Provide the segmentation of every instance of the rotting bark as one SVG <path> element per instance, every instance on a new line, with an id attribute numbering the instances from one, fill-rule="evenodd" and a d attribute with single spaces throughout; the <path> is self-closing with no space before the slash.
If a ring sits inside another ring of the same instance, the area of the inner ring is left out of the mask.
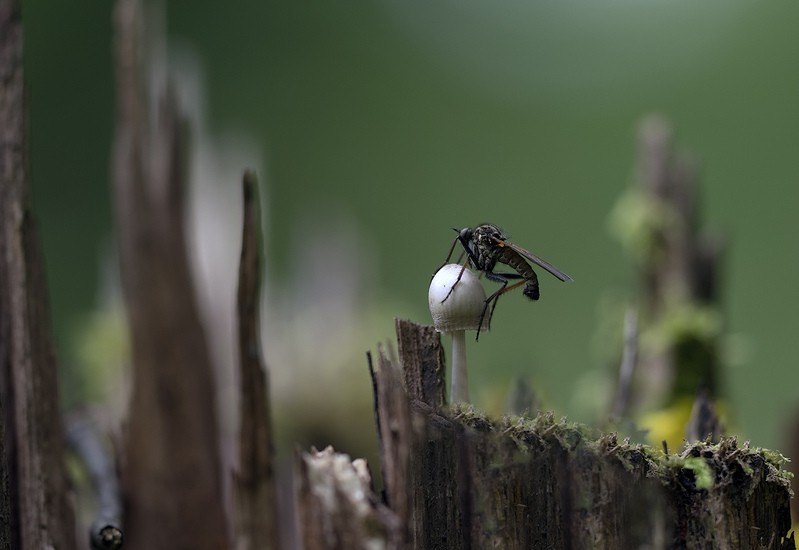
<path id="1" fill-rule="evenodd" d="M 270 414 L 268 381 L 260 350 L 260 324 L 259 319 L 261 272 L 261 223 L 258 184 L 255 174 L 249 171 L 243 177 L 244 218 L 237 302 L 238 316 L 240 382 L 240 412 L 239 467 L 234 476 L 236 496 L 236 550 L 267 550 L 279 547 L 276 513 L 276 499 L 273 464 L 273 441 Z"/>
<path id="2" fill-rule="evenodd" d="M 444 375 L 444 356 L 440 341 L 440 334 L 432 327 L 420 327 L 409 321 L 397 319 L 395 323 L 397 337 L 400 362 L 403 366 L 405 385 L 412 395 L 416 395 L 418 399 L 434 408 L 439 408 L 445 404 Z"/>
<path id="3" fill-rule="evenodd" d="M 424 403 L 420 389 L 402 387 L 402 368 L 379 351 L 376 367 L 370 364 L 374 382 L 386 501 L 409 531 L 405 540 L 389 541 L 388 548 L 454 549 L 459 548 L 583 548 L 606 549 L 630 548 L 791 549 L 788 480 L 779 454 L 739 447 L 733 437 L 718 444 L 696 442 L 677 455 L 667 456 L 648 447 L 618 440 L 615 434 L 599 434 L 585 427 L 555 419 L 552 414 L 491 420 L 469 408 L 444 409 Z M 415 325 L 403 322 L 400 339 L 407 338 Z M 416 327 L 420 338 L 430 327 Z"/>
<path id="4" fill-rule="evenodd" d="M 413 486 L 411 480 L 410 469 L 412 465 L 409 454 L 413 437 L 410 403 L 405 393 L 399 369 L 391 368 L 392 364 L 380 348 L 375 368 L 371 354 L 367 355 L 374 393 L 376 423 L 381 449 L 381 467 L 384 489 L 384 500 L 397 517 L 399 527 L 392 548 L 405 548 L 413 540 L 412 535 Z M 391 417 L 396 421 L 388 421 Z"/>
<path id="5" fill-rule="evenodd" d="M 227 548 L 227 529 L 222 499 L 218 433 L 212 368 L 196 300 L 185 238 L 185 164 L 183 156 L 186 146 L 184 123 L 178 112 L 174 93 L 168 89 L 159 91 L 157 105 L 150 105 L 142 73 L 147 67 L 141 56 L 139 4 L 134 0 L 120 0 L 116 10 L 117 122 L 114 156 L 114 186 L 122 281 L 132 340 L 132 393 L 126 431 L 122 482 L 125 499 L 126 546 L 151 550 L 185 548 L 194 550 Z"/>
<path id="6" fill-rule="evenodd" d="M 46 548 L 70 549 L 75 547 L 74 519 L 67 495 L 55 352 L 51 335 L 43 267 L 37 232 L 29 204 L 30 191 L 26 164 L 27 146 L 22 57 L 22 26 L 19 2 L 15 0 L 0 0 L 0 437 L 0 548 L 35 550 Z"/>
<path id="7" fill-rule="evenodd" d="M 308 550 L 365 550 L 385 547 L 386 543 L 396 540 L 399 524 L 396 515 L 380 502 L 372 490 L 371 476 L 363 459 L 351 460 L 349 456 L 335 452 L 329 447 L 324 450 L 298 454 L 298 508 L 302 530 L 303 549 Z"/>
<path id="8" fill-rule="evenodd" d="M 413 517 L 413 501 L 425 498 L 423 492 L 429 489 L 418 484 L 411 484 L 412 475 L 410 469 L 416 464 L 409 455 L 414 437 L 412 422 L 412 404 L 408 399 L 404 388 L 409 388 L 408 393 L 416 398 L 414 405 L 436 411 L 445 404 L 444 357 L 439 335 L 433 327 L 421 327 L 409 321 L 397 319 L 395 323 L 402 369 L 391 368 L 392 364 L 380 348 L 378 353 L 376 369 L 370 353 L 368 357 L 374 392 L 376 424 L 382 448 L 381 461 L 385 498 L 391 509 L 397 516 L 400 527 L 391 543 L 396 547 L 404 547 L 417 538 L 411 530 L 420 523 Z M 390 417 L 397 421 L 387 421 Z"/>

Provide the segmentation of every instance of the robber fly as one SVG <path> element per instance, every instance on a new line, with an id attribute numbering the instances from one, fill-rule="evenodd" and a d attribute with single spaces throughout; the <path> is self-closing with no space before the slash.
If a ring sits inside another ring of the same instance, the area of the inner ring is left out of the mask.
<path id="1" fill-rule="evenodd" d="M 458 233 L 442 266 L 449 262 L 457 243 L 460 242 L 468 259 L 463 265 L 464 270 L 469 263 L 477 270 L 485 274 L 486 278 L 503 285 L 487 298 L 480 319 L 478 326 L 482 327 L 483 321 L 490 305 L 489 324 L 492 317 L 498 298 L 503 294 L 523 285 L 523 294 L 532 300 L 538 300 L 540 295 L 537 274 L 526 260 L 528 260 L 541 267 L 560 280 L 566 282 L 573 281 L 571 277 L 537 256 L 508 240 L 501 229 L 491 224 L 482 224 L 475 228 L 465 227 L 459 231 L 453 228 Z M 497 263 L 506 264 L 516 272 L 504 273 L 493 272 Z M 460 274 L 458 279 L 442 302 L 447 300 L 460 279 Z M 510 281 L 520 279 L 517 283 L 508 286 Z M 479 328 L 476 336 L 479 338 Z"/>

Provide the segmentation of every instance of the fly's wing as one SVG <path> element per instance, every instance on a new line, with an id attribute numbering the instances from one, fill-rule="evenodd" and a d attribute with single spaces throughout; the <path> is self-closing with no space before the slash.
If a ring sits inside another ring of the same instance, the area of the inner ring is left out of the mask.
<path id="1" fill-rule="evenodd" d="M 560 280 L 564 282 L 571 282 L 574 280 L 568 274 L 564 273 L 551 264 L 521 247 L 506 240 L 496 239 L 498 246 L 507 246 L 521 255 L 547 271 Z"/>

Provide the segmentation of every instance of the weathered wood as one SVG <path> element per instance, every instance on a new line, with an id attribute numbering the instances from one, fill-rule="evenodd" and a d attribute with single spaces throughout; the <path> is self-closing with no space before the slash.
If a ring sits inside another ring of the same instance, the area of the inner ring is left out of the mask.
<path id="1" fill-rule="evenodd" d="M 433 407 L 437 408 L 445 404 L 444 365 L 444 356 L 440 341 L 440 334 L 431 326 L 419 328 L 419 326 L 409 321 L 397 319 L 395 324 L 400 362 L 403 367 L 405 385 L 408 395 Z"/>
<path id="2" fill-rule="evenodd" d="M 411 540 L 411 532 L 412 490 L 409 453 L 411 449 L 413 437 L 410 404 L 403 386 L 400 372 L 380 349 L 378 353 L 376 369 L 370 353 L 368 355 L 369 367 L 373 382 L 377 428 L 381 447 L 381 466 L 384 488 L 384 497 L 390 509 L 396 514 L 400 528 L 396 543 L 396 548 L 404 548 Z"/>
<path id="3" fill-rule="evenodd" d="M 455 433 L 451 423 L 437 413 L 444 403 L 444 369 L 440 339 L 432 326 L 423 327 L 408 321 L 397 321 L 397 333 L 401 349 L 401 360 L 408 369 L 404 369 L 379 350 L 377 369 L 372 368 L 381 448 L 381 462 L 387 502 L 405 528 L 396 548 L 442 548 L 442 542 L 450 541 L 450 548 L 466 548 L 462 544 L 470 539 L 461 536 L 462 528 L 458 520 L 459 507 L 456 482 L 456 472 L 453 468 L 456 450 Z M 449 468 L 444 472 L 434 473 L 437 468 Z M 431 399 L 436 406 L 426 403 L 425 397 Z M 423 372 L 425 365 L 431 372 Z M 409 387 L 402 385 L 403 378 Z"/>
<path id="4" fill-rule="evenodd" d="M 727 438 L 716 444 L 698 442 L 691 445 L 679 455 L 683 460 L 674 465 L 667 462 L 660 478 L 665 486 L 670 505 L 676 514 L 674 535 L 672 547 L 684 548 L 743 549 L 795 549 L 794 536 L 791 532 L 789 480 L 778 472 L 777 467 L 783 459 L 768 452 L 748 449 L 748 443 L 740 449 L 735 438 Z M 698 488 L 705 476 L 710 485 L 707 489 Z"/>
<path id="5" fill-rule="evenodd" d="M 237 550 L 267 550 L 279 547 L 276 513 L 276 499 L 273 464 L 273 442 L 267 373 L 262 360 L 260 345 L 260 316 L 261 252 L 262 248 L 260 208 L 257 177 L 249 170 L 243 177 L 244 218 L 237 301 L 238 321 L 240 385 L 240 416 L 239 465 L 234 477 L 236 544 Z"/>
<path id="6" fill-rule="evenodd" d="M 329 447 L 320 452 L 315 450 L 298 455 L 299 499 L 298 508 L 302 530 L 303 546 L 305 550 L 369 550 L 375 548 L 386 548 L 395 537 L 399 526 L 396 516 L 378 500 L 372 489 L 371 476 L 363 459 L 351 460 L 349 456 L 335 452 Z"/>
<path id="7" fill-rule="evenodd" d="M 717 444 L 697 442 L 678 455 L 665 456 L 661 451 L 619 440 L 615 434 L 600 434 L 583 426 L 555 420 L 551 413 L 537 416 L 489 419 L 469 408 L 442 409 L 430 406 L 404 391 L 400 367 L 381 352 L 373 369 L 386 501 L 402 521 L 410 521 L 409 539 L 395 547 L 437 549 L 474 548 L 587 548 L 598 549 L 643 548 L 776 549 L 791 548 L 788 480 L 779 454 L 739 447 L 733 438 Z M 413 324 L 404 324 L 406 337 Z M 421 334 L 429 327 L 417 327 Z"/>
<path id="8" fill-rule="evenodd" d="M 226 548 L 229 543 L 222 494 L 214 381 L 204 330 L 196 302 L 185 237 L 185 125 L 178 112 L 175 96 L 169 89 L 158 91 L 158 105 L 149 104 L 146 81 L 142 77 L 147 65 L 141 56 L 139 5 L 136 0 L 119 0 L 116 11 L 117 122 L 114 155 L 114 195 L 122 281 L 132 340 L 132 392 L 126 432 L 122 481 L 125 498 L 126 546 L 151 550 L 185 548 L 194 550 Z"/>
<path id="9" fill-rule="evenodd" d="M 20 7 L 18 0 L 0 0 L 0 437 L 0 548 L 39 550 L 43 548 L 75 548 L 74 517 L 68 500 L 63 457 L 63 437 L 59 406 L 55 351 L 51 335 L 43 266 L 36 229 L 29 203 L 30 190 L 26 162 L 27 136 L 22 54 L 23 40 Z"/>

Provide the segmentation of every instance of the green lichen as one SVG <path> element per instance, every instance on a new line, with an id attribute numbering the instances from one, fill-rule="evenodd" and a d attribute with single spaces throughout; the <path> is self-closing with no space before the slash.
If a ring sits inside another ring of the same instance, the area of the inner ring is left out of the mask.
<path id="1" fill-rule="evenodd" d="M 767 476 L 767 481 L 777 483 L 785 487 L 793 497 L 793 491 L 790 485 L 795 474 L 782 467 L 791 461 L 779 452 L 766 449 L 759 448 L 755 451 L 760 453 L 765 458 L 768 469 Z"/>
<path id="2" fill-rule="evenodd" d="M 532 434 L 544 442 L 558 442 L 564 449 L 573 450 L 586 440 L 595 439 L 598 435 L 597 431 L 583 424 L 568 421 L 565 417 L 556 419 L 553 412 L 543 412 L 532 418 L 524 417 L 503 417 L 500 430 L 508 434 L 517 441 L 529 441 Z"/>
<path id="3" fill-rule="evenodd" d="M 630 437 L 626 437 L 619 441 L 617 432 L 610 432 L 599 436 L 595 441 L 588 442 L 589 447 L 598 454 L 615 458 L 627 472 L 632 473 L 638 471 L 642 471 L 646 473 L 657 471 L 657 465 L 663 453 L 644 444 L 631 442 Z"/>
<path id="4" fill-rule="evenodd" d="M 680 476 L 680 472 L 689 471 L 693 474 L 693 488 L 699 490 L 728 489 L 750 494 L 761 481 L 763 476 L 768 483 L 775 483 L 781 486 L 792 495 L 790 484 L 793 474 L 782 467 L 790 460 L 780 453 L 760 448 L 750 449 L 748 442 L 739 448 L 736 437 L 723 438 L 718 444 L 707 441 L 699 441 L 685 447 L 682 452 L 676 455 L 670 455 L 661 460 L 663 479 L 672 484 L 677 480 L 687 489 L 693 489 L 685 484 L 685 479 Z"/>
<path id="5" fill-rule="evenodd" d="M 784 467 L 790 460 L 778 452 L 760 448 L 752 449 L 747 443 L 740 448 L 735 437 L 722 438 L 720 442 L 700 441 L 687 445 L 681 452 L 667 454 L 662 450 L 645 444 L 632 442 L 629 437 L 620 439 L 616 432 L 604 433 L 586 425 L 570 421 L 564 417 L 558 418 L 551 412 L 543 412 L 534 417 L 509 415 L 494 420 L 470 405 L 455 405 L 450 412 L 452 419 L 471 429 L 482 432 L 494 432 L 500 437 L 506 437 L 513 441 L 522 453 L 539 451 L 551 445 L 557 445 L 570 453 L 587 453 L 615 459 L 626 471 L 659 479 L 665 486 L 680 487 L 685 491 L 710 491 L 730 487 L 748 493 L 759 483 L 764 470 L 766 481 L 780 484 L 789 492 L 792 475 Z"/>
<path id="6" fill-rule="evenodd" d="M 711 490 L 714 486 L 714 474 L 709 464 L 705 459 L 698 457 L 689 457 L 682 460 L 682 467 L 692 471 L 694 475 L 696 488 L 702 490 Z"/>
<path id="7" fill-rule="evenodd" d="M 761 453 L 768 463 L 778 469 L 780 469 L 787 463 L 791 462 L 791 460 L 778 451 L 773 451 L 768 449 L 758 448 L 757 452 Z"/>
<path id="8" fill-rule="evenodd" d="M 456 403 L 450 407 L 450 412 L 453 419 L 458 421 L 463 425 L 479 431 L 491 431 L 495 429 L 494 424 L 485 413 L 474 407 L 474 405 L 466 403 Z"/>
<path id="9" fill-rule="evenodd" d="M 633 188 L 625 192 L 619 199 L 611 212 L 608 222 L 611 234 L 619 240 L 629 256 L 639 263 L 648 262 L 661 251 L 663 235 L 677 223 L 678 218 L 673 209 L 665 202 L 645 194 L 637 189 Z"/>
<path id="10" fill-rule="evenodd" d="M 716 308 L 698 305 L 675 299 L 659 321 L 642 334 L 642 346 L 647 349 L 655 351 L 670 349 L 677 342 L 692 339 L 707 341 L 719 336 L 722 328 L 721 316 Z"/>

